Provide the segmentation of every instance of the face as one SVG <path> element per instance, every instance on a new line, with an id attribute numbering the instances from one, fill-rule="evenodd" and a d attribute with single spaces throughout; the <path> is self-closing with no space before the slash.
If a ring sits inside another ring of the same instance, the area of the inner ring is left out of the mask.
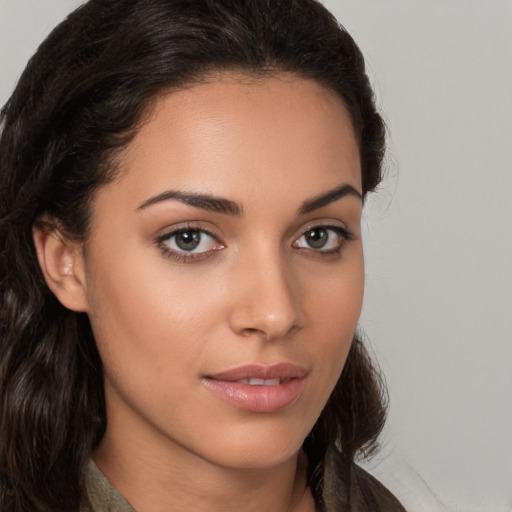
<path id="1" fill-rule="evenodd" d="M 149 118 L 122 155 L 119 177 L 98 191 L 93 202 L 90 235 L 84 255 L 86 306 L 104 367 L 108 422 L 106 438 L 125 440 L 158 457 L 182 454 L 225 467 L 263 468 L 279 464 L 295 455 L 321 412 L 343 368 L 360 312 L 363 290 L 363 263 L 360 223 L 362 203 L 359 153 L 349 115 L 342 101 L 314 81 L 284 76 L 262 79 L 226 76 L 159 98 Z"/>

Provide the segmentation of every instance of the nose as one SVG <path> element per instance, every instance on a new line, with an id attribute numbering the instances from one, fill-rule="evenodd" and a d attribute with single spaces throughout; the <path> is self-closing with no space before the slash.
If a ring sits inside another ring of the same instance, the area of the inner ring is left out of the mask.
<path id="1" fill-rule="evenodd" d="M 233 300 L 230 315 L 230 321 L 231 329 L 239 335 L 246 337 L 256 336 L 266 340 L 273 340 L 284 337 L 303 326 L 304 316 L 301 306 L 301 296 L 299 283 L 290 264 L 283 255 L 277 253 L 273 255 L 264 250 L 254 254 L 239 264 L 233 280 L 232 295 Z"/>

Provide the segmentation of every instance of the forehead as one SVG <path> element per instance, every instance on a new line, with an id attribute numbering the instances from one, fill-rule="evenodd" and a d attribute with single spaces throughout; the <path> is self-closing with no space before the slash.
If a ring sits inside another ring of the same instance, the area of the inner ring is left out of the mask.
<path id="1" fill-rule="evenodd" d="M 359 152 L 350 116 L 343 102 L 338 96 L 315 81 L 284 74 L 271 77 L 258 78 L 232 74 L 214 77 L 204 82 L 165 95 L 156 99 L 144 123 L 135 137 L 121 155 L 118 185 L 122 185 L 141 199 L 169 188 L 201 192 L 228 197 L 244 202 L 248 197 L 237 197 L 264 190 L 270 184 L 275 188 L 293 188 L 301 195 L 310 196 L 346 181 L 361 192 Z M 310 189 L 317 182 L 317 188 Z"/>

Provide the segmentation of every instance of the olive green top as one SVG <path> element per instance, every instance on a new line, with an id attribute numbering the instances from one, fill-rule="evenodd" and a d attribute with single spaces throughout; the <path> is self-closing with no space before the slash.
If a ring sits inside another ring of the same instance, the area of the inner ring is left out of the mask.
<path id="1" fill-rule="evenodd" d="M 379 482 L 372 476 L 354 463 L 347 462 L 338 451 L 333 449 L 328 452 L 326 459 L 326 465 L 323 482 L 323 498 L 324 504 L 320 509 L 326 512 L 406 512 L 397 499 Z M 86 484 L 88 499 L 88 503 L 83 507 L 81 512 L 136 512 L 126 500 L 113 486 L 101 472 L 91 459 L 86 470 Z"/>
<path id="2" fill-rule="evenodd" d="M 86 469 L 86 483 L 88 502 L 87 506 L 83 508 L 83 512 L 135 512 L 134 510 L 121 494 L 116 490 L 103 474 L 92 460 L 90 460 Z"/>

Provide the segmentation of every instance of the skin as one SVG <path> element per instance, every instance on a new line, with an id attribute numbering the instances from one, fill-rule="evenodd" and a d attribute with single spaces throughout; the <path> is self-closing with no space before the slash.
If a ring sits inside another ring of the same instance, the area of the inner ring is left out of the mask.
<path id="1" fill-rule="evenodd" d="M 314 505 L 304 477 L 304 463 L 299 460 L 300 446 L 319 416 L 343 368 L 360 313 L 363 293 L 363 256 L 360 229 L 362 201 L 354 191 L 305 213 L 299 211 L 305 203 L 345 184 L 362 193 L 359 153 L 349 114 L 341 100 L 316 82 L 287 75 L 258 79 L 226 74 L 158 99 L 142 128 L 121 156 L 119 177 L 95 193 L 87 247 L 37 230 L 34 237 L 47 282 L 66 307 L 88 313 L 104 366 L 108 424 L 105 436 L 92 456 L 102 471 L 138 512 L 183 511 L 314 511 Z M 243 410 L 219 398 L 205 384 L 204 377 L 248 362 L 269 365 L 288 361 L 307 370 L 305 385 L 298 399 L 283 409 L 262 413 Z M 211 211 L 176 199 L 152 200 L 170 190 L 220 197 L 237 203 L 242 215 Z M 180 251 L 169 231 L 182 228 L 208 231 L 196 252 Z M 335 226 L 327 230 L 328 242 L 323 248 L 311 247 L 307 231 L 316 226 Z"/>

